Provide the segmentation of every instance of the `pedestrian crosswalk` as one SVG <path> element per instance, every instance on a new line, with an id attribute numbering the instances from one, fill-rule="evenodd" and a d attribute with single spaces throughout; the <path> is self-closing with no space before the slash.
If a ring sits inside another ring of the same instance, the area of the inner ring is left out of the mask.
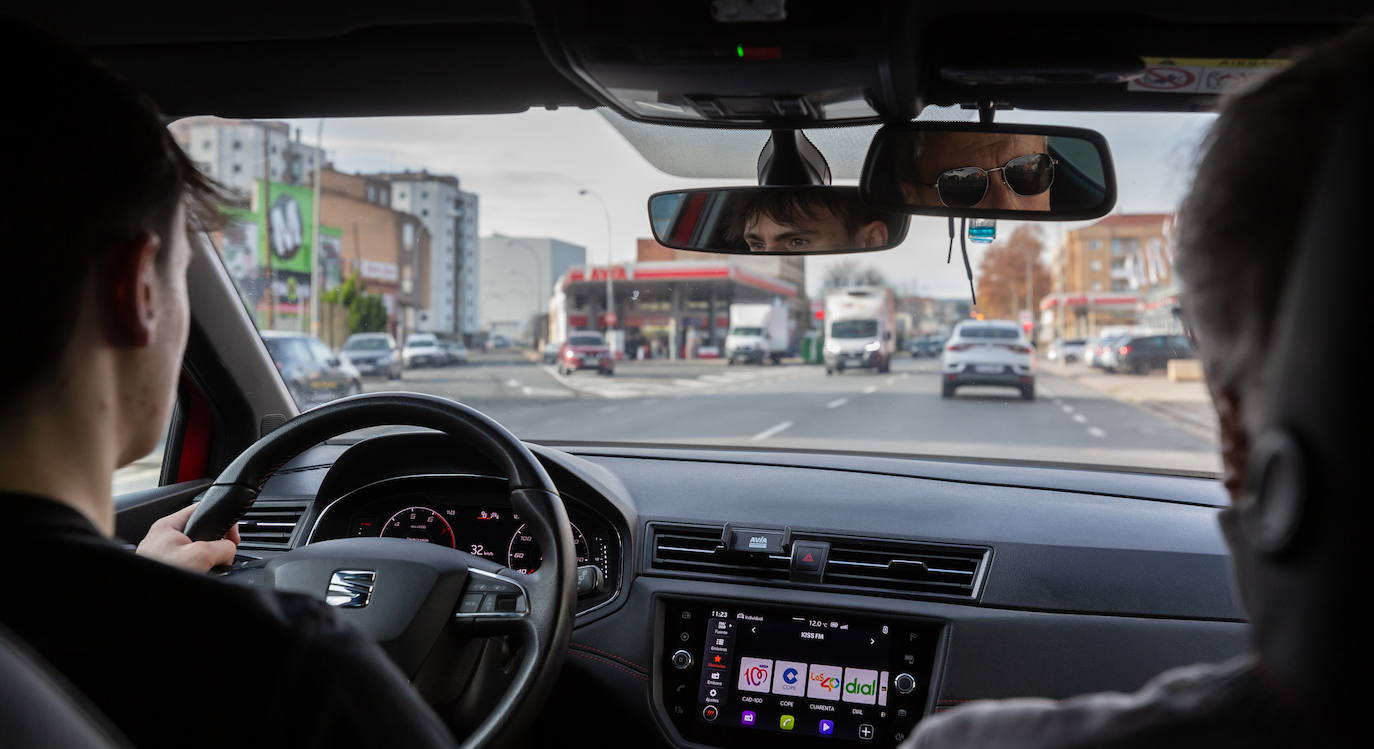
<path id="1" fill-rule="evenodd" d="M 545 367 L 548 374 L 569 389 L 585 396 L 607 398 L 634 398 L 660 396 L 685 396 L 710 393 L 761 382 L 815 376 L 822 371 L 816 367 L 793 365 L 742 369 L 702 375 L 669 379 L 657 378 L 653 379 L 616 376 L 610 377 L 583 375 L 564 376 L 557 373 L 554 367 Z"/>

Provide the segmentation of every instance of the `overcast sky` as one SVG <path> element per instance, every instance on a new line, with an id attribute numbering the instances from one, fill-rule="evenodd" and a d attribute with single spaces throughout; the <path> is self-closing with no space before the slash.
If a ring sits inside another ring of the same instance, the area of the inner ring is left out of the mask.
<path id="1" fill-rule="evenodd" d="M 480 194 L 480 235 L 550 236 L 587 247 L 589 263 L 607 262 L 607 219 L 596 199 L 577 194 L 587 188 L 602 196 L 610 213 L 612 258 L 618 262 L 633 260 L 636 238 L 651 236 L 645 206 L 647 195 L 660 190 L 750 183 L 739 179 L 690 179 L 671 176 L 653 167 L 598 111 L 536 110 L 514 115 L 333 119 L 324 124 L 323 145 L 337 167 L 349 172 L 416 169 L 458 176 L 463 189 Z M 1081 126 L 1099 130 L 1108 139 L 1117 167 L 1120 212 L 1165 212 L 1174 210 L 1190 183 L 1197 147 L 1213 116 L 1200 114 L 1056 113 L 999 111 L 997 121 Z M 913 216 L 909 234 L 902 247 L 856 257 L 877 266 L 904 291 L 941 296 L 965 296 L 969 291 L 960 260 L 945 265 L 946 219 Z M 814 289 L 825 267 L 837 258 L 808 257 L 808 285 Z M 921 119 L 970 119 L 970 112 L 928 110 Z M 318 120 L 293 121 L 306 141 L 313 144 Z M 1050 242 L 1078 224 L 1046 223 Z M 832 161 L 862 158 L 856 153 L 826 153 Z M 1000 221 L 999 235 L 1006 236 L 1014 225 Z M 971 249 L 975 272 L 981 248 Z M 707 160 L 709 148 L 694 147 Z M 853 184 L 853 180 L 836 180 L 836 184 Z M 760 145 L 766 136 L 755 133 Z"/>

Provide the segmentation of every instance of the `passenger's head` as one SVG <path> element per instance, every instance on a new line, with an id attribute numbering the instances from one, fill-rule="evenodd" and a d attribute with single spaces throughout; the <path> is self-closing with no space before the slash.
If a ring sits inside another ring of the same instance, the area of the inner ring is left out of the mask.
<path id="1" fill-rule="evenodd" d="M 152 102 L 80 52 L 20 22 L 2 21 L 0 27 L 6 98 L 13 107 L 3 121 L 8 189 L 0 233 L 10 290 L 0 296 L 0 317 L 6 329 L 6 366 L 0 368 L 0 421 L 55 405 L 53 389 L 93 380 L 97 370 L 103 380 L 99 405 L 118 417 L 128 444 L 118 445 L 123 462 L 150 451 L 167 422 L 188 329 L 186 273 L 190 257 L 187 228 L 213 217 L 212 189 L 174 142 Z"/>
<path id="2" fill-rule="evenodd" d="M 1367 29 L 1317 48 L 1282 71 L 1228 98 L 1207 137 L 1192 189 L 1180 212 L 1176 269 L 1183 286 L 1181 305 L 1195 337 L 1218 415 L 1226 484 L 1234 500 L 1244 485 L 1250 443 L 1263 419 L 1264 363 L 1273 341 L 1280 298 L 1297 247 L 1299 224 L 1328 140 L 1323 134 L 1346 102 L 1341 93 L 1362 85 L 1363 75 L 1374 68 L 1374 34 Z M 1338 365 L 1336 361 L 1312 365 Z"/>
<path id="3" fill-rule="evenodd" d="M 885 246 L 889 239 L 888 224 L 885 214 L 869 208 L 859 200 L 856 191 L 806 188 L 797 190 L 773 189 L 752 193 L 748 197 L 731 200 L 727 239 L 732 242 L 743 240 L 752 252 L 766 253 L 866 249 Z"/>

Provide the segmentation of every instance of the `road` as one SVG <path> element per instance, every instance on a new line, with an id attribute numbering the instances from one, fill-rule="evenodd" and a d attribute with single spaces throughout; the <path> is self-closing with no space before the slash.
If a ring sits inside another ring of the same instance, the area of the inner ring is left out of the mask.
<path id="1" fill-rule="evenodd" d="M 403 389 L 452 397 L 489 414 L 523 438 L 547 441 L 600 441 L 765 446 L 1094 464 L 1212 473 L 1219 469 L 1214 438 L 1184 421 L 1097 390 L 1047 368 L 1037 374 L 1038 399 L 1027 403 L 1014 390 L 964 387 L 953 400 L 940 397 L 938 360 L 900 357 L 886 376 L 856 370 L 828 377 L 821 366 L 794 364 L 729 367 L 718 361 L 621 362 L 613 378 L 585 371 L 567 378 L 514 352 L 477 354 L 468 365 L 437 369 L 408 370 L 402 382 L 366 381 L 365 391 Z"/>

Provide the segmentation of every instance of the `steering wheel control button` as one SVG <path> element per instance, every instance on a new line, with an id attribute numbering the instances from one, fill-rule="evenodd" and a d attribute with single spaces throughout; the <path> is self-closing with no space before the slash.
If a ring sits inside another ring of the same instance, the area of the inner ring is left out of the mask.
<path id="1" fill-rule="evenodd" d="M 830 544 L 826 542 L 810 541 L 793 541 L 791 549 L 790 580 L 798 582 L 820 583 L 822 579 L 830 548 Z"/>
<path id="2" fill-rule="evenodd" d="M 465 593 L 462 598 L 458 609 L 458 613 L 465 614 L 478 612 L 482 602 L 483 594 L 479 593 Z"/>
<path id="3" fill-rule="evenodd" d="M 903 672 L 894 677 L 893 685 L 898 692 L 904 695 L 912 693 L 915 689 L 917 685 L 915 677 L 908 673 Z"/>
<path id="4" fill-rule="evenodd" d="M 601 569 L 595 565 L 584 565 L 578 567 L 576 571 L 576 592 L 579 597 L 605 592 L 605 577 Z"/>
<path id="5" fill-rule="evenodd" d="M 684 670 L 690 668 L 694 663 L 694 659 L 690 652 L 679 649 L 671 657 L 671 661 L 674 667 L 680 670 Z"/>
<path id="6" fill-rule="evenodd" d="M 708 705 L 702 709 L 702 715 L 703 719 L 709 722 L 714 721 L 719 717 L 719 709 L 713 705 Z"/>

